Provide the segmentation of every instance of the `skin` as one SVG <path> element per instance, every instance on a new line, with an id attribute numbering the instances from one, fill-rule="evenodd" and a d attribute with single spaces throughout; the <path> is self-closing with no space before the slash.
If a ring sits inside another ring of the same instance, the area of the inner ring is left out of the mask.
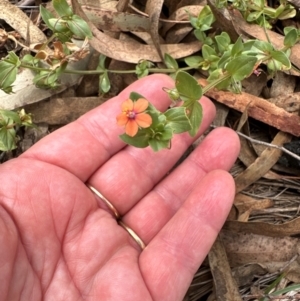
<path id="1" fill-rule="evenodd" d="M 152 75 L 134 83 L 119 95 L 70 124 L 47 136 L 18 158 L 0 165 L 0 284 L 1 300 L 48 300 L 54 301 L 131 300 L 182 300 L 195 273 L 206 256 L 223 224 L 232 204 L 235 192 L 233 179 L 227 171 L 233 164 L 239 152 L 239 141 L 235 133 L 227 128 L 220 128 L 211 132 L 200 145 L 182 164 L 165 177 L 193 140 L 188 134 L 177 135 L 172 142 L 172 149 L 155 153 L 149 148 L 141 149 L 125 146 L 117 136 L 125 131 L 116 125 L 115 116 L 120 113 L 121 104 L 132 90 L 142 94 L 160 110 L 165 110 L 169 104 L 168 97 L 161 87 L 171 88 L 175 85 L 169 77 L 162 75 Z M 124 229 L 120 227 L 102 202 L 86 186 L 87 181 L 111 201 L 123 217 L 123 221 L 136 232 L 147 245 L 143 252 Z M 209 99 L 204 96 L 201 100 L 204 112 L 204 117 L 198 137 L 208 127 L 215 115 L 215 108 Z"/>

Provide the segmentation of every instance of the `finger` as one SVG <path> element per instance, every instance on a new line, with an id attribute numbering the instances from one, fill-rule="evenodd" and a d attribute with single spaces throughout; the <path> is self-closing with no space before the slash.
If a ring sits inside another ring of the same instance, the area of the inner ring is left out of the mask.
<path id="1" fill-rule="evenodd" d="M 136 91 L 144 96 L 156 106 L 159 110 L 164 111 L 170 103 L 169 97 L 162 89 L 163 87 L 174 88 L 174 81 L 166 75 L 156 74 L 144 78 L 135 82 L 129 86 L 117 96 L 106 102 L 102 105 L 84 115 L 76 121 L 56 131 L 39 142 L 22 155 L 22 157 L 32 158 L 59 166 L 69 171 L 85 182 L 96 170 L 114 154 L 125 146 L 118 136 L 125 131 L 116 124 L 116 116 L 120 113 L 121 107 L 121 103 L 128 98 L 131 92 Z"/>
<path id="2" fill-rule="evenodd" d="M 144 197 L 166 174 L 171 169 L 188 147 L 197 137 L 192 138 L 187 134 L 176 135 L 172 140 L 172 145 L 171 150 L 166 149 L 155 153 L 149 148 L 143 149 L 139 149 L 132 147 L 127 147 L 115 155 L 98 170 L 93 175 L 88 182 L 105 196 L 117 209 L 122 216 Z M 200 100 L 203 110 L 203 120 L 199 131 L 198 136 L 203 133 L 212 121 L 215 115 L 215 107 L 208 98 L 204 97 Z"/>
<path id="3" fill-rule="evenodd" d="M 131 228 L 132 228 L 147 245 L 152 239 L 174 215 L 182 205 L 196 186 L 201 185 L 203 177 L 210 171 L 218 169 L 229 170 L 234 163 L 238 155 L 240 147 L 239 139 L 235 132 L 227 128 L 218 128 L 210 133 L 190 156 L 178 167 L 149 193 L 133 208 L 121 219 Z"/>
<path id="4" fill-rule="evenodd" d="M 228 214 L 232 204 L 235 192 L 233 179 L 227 172 L 220 170 L 215 170 L 204 177 L 200 185 L 195 188 L 181 208 L 165 227 L 156 236 L 140 255 L 140 268 L 146 283 L 154 300 L 182 300 L 192 280 L 193 276 L 209 251 Z"/>

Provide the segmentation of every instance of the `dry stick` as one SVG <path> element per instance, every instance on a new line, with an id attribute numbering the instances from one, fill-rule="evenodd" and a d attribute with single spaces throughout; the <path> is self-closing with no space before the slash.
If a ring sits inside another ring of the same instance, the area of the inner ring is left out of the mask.
<path id="1" fill-rule="evenodd" d="M 258 140 L 257 140 L 246 135 L 240 132 L 236 131 L 237 134 L 242 137 L 248 140 L 253 143 L 260 144 L 269 147 L 275 148 L 280 150 L 284 152 L 294 158 L 300 161 L 300 156 L 299 156 L 283 147 L 279 146 L 269 143 Z M 211 125 L 212 128 L 217 128 L 218 126 Z"/>
<path id="2" fill-rule="evenodd" d="M 214 88 L 205 93 L 205 95 L 221 103 L 242 113 L 247 109 L 248 116 L 265 123 L 270 125 L 284 132 L 286 132 L 298 137 L 300 137 L 300 117 L 294 114 L 292 114 L 281 108 L 273 104 L 262 98 L 243 92 L 239 94 L 235 94 L 231 92 L 227 91 L 220 91 Z M 203 79 L 198 79 L 199 83 L 203 86 L 207 86 L 208 82 Z"/>

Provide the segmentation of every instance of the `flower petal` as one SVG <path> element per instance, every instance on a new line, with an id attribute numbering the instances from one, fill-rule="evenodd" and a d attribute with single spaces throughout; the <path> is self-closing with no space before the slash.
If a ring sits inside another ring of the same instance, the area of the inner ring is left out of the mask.
<path id="1" fill-rule="evenodd" d="M 117 120 L 117 124 L 120 126 L 123 126 L 127 124 L 128 120 L 128 118 L 126 114 L 124 113 L 119 114 L 116 118 Z"/>
<path id="2" fill-rule="evenodd" d="M 138 125 L 139 126 L 143 128 L 145 128 L 149 127 L 152 123 L 152 119 L 150 115 L 145 113 L 141 113 L 136 115 L 135 120 Z"/>
<path id="3" fill-rule="evenodd" d="M 148 107 L 149 103 L 146 99 L 141 98 L 139 99 L 135 102 L 133 104 L 133 109 L 136 113 L 140 113 L 145 111 Z"/>
<path id="4" fill-rule="evenodd" d="M 134 104 L 132 100 L 130 99 L 128 99 L 124 101 L 121 105 L 121 107 L 122 111 L 126 111 L 131 110 L 129 111 L 133 110 L 134 106 Z"/>
<path id="5" fill-rule="evenodd" d="M 127 123 L 125 128 L 125 132 L 127 135 L 132 137 L 136 135 L 138 131 L 138 124 L 134 121 L 136 120 L 131 120 L 129 119 Z"/>

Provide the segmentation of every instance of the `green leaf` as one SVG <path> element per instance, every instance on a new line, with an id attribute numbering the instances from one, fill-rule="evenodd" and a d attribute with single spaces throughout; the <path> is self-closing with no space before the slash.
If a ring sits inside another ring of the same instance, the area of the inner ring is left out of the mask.
<path id="1" fill-rule="evenodd" d="M 202 55 L 205 60 L 210 60 L 211 57 L 216 57 L 218 58 L 216 51 L 211 47 L 205 44 L 205 45 L 202 46 Z"/>
<path id="2" fill-rule="evenodd" d="M 172 128 L 168 125 L 164 125 L 162 130 L 159 132 L 155 133 L 155 139 L 156 137 L 158 141 L 159 140 L 170 141 L 173 137 L 173 132 Z"/>
<path id="3" fill-rule="evenodd" d="M 261 51 L 266 54 L 268 54 L 273 50 L 273 46 L 269 43 L 264 41 L 255 40 L 254 45 L 253 43 L 253 47 Z"/>
<path id="4" fill-rule="evenodd" d="M 2 127 L 0 130 L 0 150 L 3 151 L 8 151 L 12 150 L 16 148 L 16 133 L 14 128 L 6 129 L 8 128 Z"/>
<path id="5" fill-rule="evenodd" d="M 70 31 L 70 30 L 67 26 L 67 24 L 65 20 L 64 20 L 53 18 L 49 19 L 48 20 L 49 25 L 50 23 L 50 27 L 54 32 L 61 33 L 66 33 Z"/>
<path id="6" fill-rule="evenodd" d="M 205 5 L 201 11 L 198 16 L 198 25 L 201 30 L 206 30 L 210 29 L 212 24 L 215 20 L 215 18 L 209 6 L 207 5 Z"/>
<path id="7" fill-rule="evenodd" d="M 52 3 L 54 8 L 58 14 L 58 15 L 62 17 L 67 16 L 71 16 L 73 15 L 73 11 L 72 10 L 71 5 L 68 4 L 66 0 L 52 0 Z"/>
<path id="8" fill-rule="evenodd" d="M 31 54 L 28 54 L 24 55 L 24 56 L 21 61 L 23 62 L 21 63 L 25 63 L 29 65 L 34 66 L 38 63 L 39 59 L 34 58 Z"/>
<path id="9" fill-rule="evenodd" d="M 247 21 L 250 22 L 252 22 L 256 20 L 262 15 L 262 11 L 257 11 L 250 13 L 247 17 Z"/>
<path id="10" fill-rule="evenodd" d="M 179 71 L 176 76 L 175 84 L 176 88 L 178 91 L 182 100 L 186 101 L 190 100 L 197 101 L 202 97 L 202 89 L 201 87 L 195 78 L 189 74 L 183 71 Z"/>
<path id="11" fill-rule="evenodd" d="M 236 56 L 240 54 L 244 49 L 243 42 L 242 43 L 242 39 L 243 38 L 239 37 L 233 46 L 231 50 L 231 54 L 232 56 Z"/>
<path id="12" fill-rule="evenodd" d="M 129 99 L 133 100 L 131 101 L 136 101 L 141 98 L 145 98 L 144 99 L 146 98 L 142 95 L 136 92 L 131 92 L 129 96 Z"/>
<path id="13" fill-rule="evenodd" d="M 6 110 L 0 110 L 0 120 L 1 124 L 4 125 L 9 125 L 14 123 L 19 124 L 21 123 L 21 120 L 17 112 Z M 4 123 L 1 122 L 2 121 L 4 121 Z"/>
<path id="14" fill-rule="evenodd" d="M 194 33 L 195 36 L 199 41 L 204 43 L 207 37 L 205 33 L 206 32 L 204 32 L 200 29 L 195 29 L 193 33 Z"/>
<path id="15" fill-rule="evenodd" d="M 162 149 L 166 148 L 170 148 L 170 140 L 163 140 L 149 139 L 149 145 L 152 149 L 155 153 L 156 152 Z"/>
<path id="16" fill-rule="evenodd" d="M 9 52 L 8 56 L 4 58 L 5 61 L 10 62 L 10 63 L 16 65 L 14 66 L 19 67 L 21 64 L 21 62 L 19 58 L 15 53 L 16 52 L 10 51 L 12 52 Z"/>
<path id="17" fill-rule="evenodd" d="M 191 101 L 184 104 L 188 112 L 188 116 L 191 126 L 191 130 L 189 130 L 189 134 L 193 137 L 196 135 L 199 129 L 202 119 L 202 107 L 200 103 L 198 102 L 191 102 Z"/>
<path id="18" fill-rule="evenodd" d="M 285 28 L 284 33 L 285 31 L 284 45 L 287 47 L 291 47 L 295 45 L 298 39 L 298 33 L 296 29 L 291 27 L 288 28 L 290 29 Z"/>
<path id="19" fill-rule="evenodd" d="M 0 89 L 4 90 L 5 92 L 8 91 L 8 93 L 11 89 L 11 86 L 14 82 L 16 79 L 18 68 L 19 67 L 21 63 L 18 57 L 14 52 L 10 52 L 7 57 L 0 61 Z"/>
<path id="20" fill-rule="evenodd" d="M 42 71 L 34 77 L 33 82 L 37 87 L 44 88 L 56 88 L 58 85 L 58 76 L 56 72 Z"/>
<path id="21" fill-rule="evenodd" d="M 149 137 L 150 139 L 149 131 L 145 129 L 142 129 L 138 131 L 138 133 L 133 137 L 129 136 L 126 134 L 125 133 L 119 136 L 124 143 L 134 146 L 138 148 L 144 148 L 148 146 L 149 144 Z"/>
<path id="22" fill-rule="evenodd" d="M 150 69 L 153 65 L 152 63 L 146 60 L 143 60 L 136 65 L 136 69 L 135 73 L 137 74 L 138 78 L 141 78 L 147 76 L 149 73 L 149 67 Z"/>
<path id="23" fill-rule="evenodd" d="M 215 36 L 215 38 L 217 45 L 218 49 L 220 53 L 224 53 L 225 51 L 229 50 L 229 46 L 231 41 L 229 35 L 225 32 L 223 32 L 219 35 Z"/>
<path id="24" fill-rule="evenodd" d="M 226 64 L 231 60 L 232 60 L 231 51 L 225 51 L 222 56 L 219 60 L 217 66 L 217 68 L 221 68 L 223 69 Z"/>
<path id="25" fill-rule="evenodd" d="M 188 117 L 186 113 L 186 108 L 182 107 L 175 107 L 166 111 L 164 114 L 165 115 L 167 120 L 167 124 L 171 127 L 173 132 L 177 134 L 185 132 L 191 130 L 191 125 Z"/>
<path id="26" fill-rule="evenodd" d="M 176 60 L 170 55 L 166 53 L 165 52 L 164 59 L 164 63 L 166 64 L 167 68 L 172 69 L 173 69 L 177 70 L 178 68 L 178 64 Z"/>
<path id="27" fill-rule="evenodd" d="M 39 6 L 40 10 L 41 16 L 43 20 L 48 27 L 49 29 L 53 30 L 53 28 L 49 21 L 49 19 L 55 19 L 55 16 L 48 10 L 42 5 Z"/>
<path id="28" fill-rule="evenodd" d="M 209 6 L 207 5 L 203 7 L 197 18 L 194 17 L 187 11 L 189 14 L 189 19 L 192 26 L 197 30 L 205 31 L 210 29 L 211 27 L 211 25 L 215 20 L 214 16 Z"/>
<path id="29" fill-rule="evenodd" d="M 240 56 L 235 58 L 228 63 L 225 68 L 232 77 L 236 80 L 241 80 L 250 75 L 253 71 L 255 65 L 257 61 L 257 58 L 253 56 Z"/>
<path id="30" fill-rule="evenodd" d="M 200 56 L 190 56 L 185 58 L 184 57 L 184 62 L 190 67 L 194 67 L 196 68 L 200 66 L 201 62 L 203 62 L 203 58 Z"/>
<path id="31" fill-rule="evenodd" d="M 267 66 L 269 73 L 273 74 L 273 73 L 278 71 L 282 69 L 282 65 L 279 61 L 272 59 L 268 61 Z"/>
<path id="32" fill-rule="evenodd" d="M 110 88 L 111 88 L 110 81 L 108 76 L 108 72 L 106 70 L 99 78 L 99 87 L 100 91 L 104 92 L 105 93 L 109 92 Z"/>
<path id="33" fill-rule="evenodd" d="M 73 34 L 80 38 L 85 39 L 86 37 L 90 39 L 93 37 L 92 33 L 87 23 L 80 17 L 76 15 L 73 15 L 71 20 L 67 20 L 67 23 L 70 30 L 71 30 Z"/>
<path id="34" fill-rule="evenodd" d="M 279 62 L 283 65 L 286 66 L 287 69 L 290 69 L 291 67 L 291 63 L 289 59 L 286 54 L 282 51 L 272 51 L 270 54 L 273 59 Z"/>
<path id="35" fill-rule="evenodd" d="M 180 99 L 180 97 L 179 93 L 176 88 L 170 89 L 165 88 L 164 91 L 168 94 L 169 98 L 173 101 L 176 101 Z"/>
<path id="36" fill-rule="evenodd" d="M 290 5 L 285 5 L 285 8 L 283 12 L 282 11 L 278 17 L 279 20 L 283 20 L 290 19 L 294 18 L 296 16 L 296 12 L 295 8 L 292 5 L 288 4 Z"/>

